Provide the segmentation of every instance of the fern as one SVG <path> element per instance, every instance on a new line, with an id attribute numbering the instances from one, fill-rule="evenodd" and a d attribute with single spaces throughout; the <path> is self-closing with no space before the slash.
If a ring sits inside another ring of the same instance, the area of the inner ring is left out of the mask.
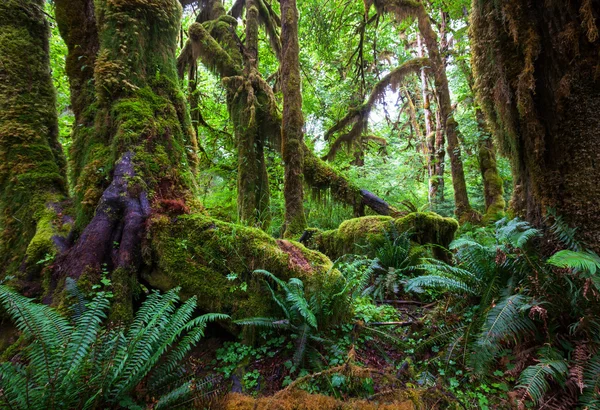
<path id="1" fill-rule="evenodd" d="M 3 407 L 15 409 L 44 408 L 78 408 L 113 407 L 121 403 L 135 403 L 133 391 L 150 374 L 147 383 L 155 389 L 172 380 L 173 371 L 202 336 L 204 328 L 209 321 L 227 319 L 226 315 L 212 314 L 191 319 L 196 306 L 194 297 L 177 308 L 178 297 L 176 289 L 163 295 L 156 292 L 149 296 L 134 318 L 132 326 L 128 331 L 119 327 L 107 329 L 102 326 L 109 306 L 109 300 L 104 292 L 98 293 L 89 304 L 85 305 L 79 291 L 74 324 L 70 322 L 48 306 L 37 304 L 13 291 L 4 285 L 0 285 L 0 302 L 29 342 L 25 349 L 26 365 L 7 363 L 0 364 L 0 402 Z"/>
<path id="2" fill-rule="evenodd" d="M 487 365 L 501 349 L 500 343 L 510 338 L 516 340 L 526 333 L 531 332 L 535 329 L 533 322 L 528 316 L 523 313 L 530 308 L 531 299 L 522 295 L 516 294 L 503 299 L 496 304 L 487 314 L 479 336 L 477 339 L 474 353 L 471 357 L 472 362 L 476 370 L 481 373 L 487 369 Z"/>
<path id="3" fill-rule="evenodd" d="M 583 392 L 580 398 L 580 403 L 582 406 L 586 406 L 590 409 L 600 409 L 600 354 L 595 354 L 586 365 L 583 372 L 584 380 L 584 387 Z"/>
<path id="4" fill-rule="evenodd" d="M 561 268 L 566 268 L 585 273 L 590 276 L 595 275 L 598 270 L 600 270 L 600 256 L 590 250 L 580 251 L 563 250 L 556 253 L 546 261 L 549 264 Z"/>
<path id="5" fill-rule="evenodd" d="M 465 293 L 475 295 L 476 291 L 466 283 L 456 279 L 442 276 L 429 275 L 413 278 L 407 281 L 406 288 L 407 291 L 423 292 L 423 288 L 430 288 L 445 291 L 461 294 Z"/>
<path id="6" fill-rule="evenodd" d="M 269 290 L 273 300 L 280 309 L 283 317 L 253 317 L 237 320 L 233 323 L 243 326 L 269 328 L 290 333 L 291 337 L 296 339 L 296 349 L 294 355 L 294 363 L 298 365 L 305 360 L 308 351 L 328 341 L 320 336 L 320 332 L 326 329 L 326 324 L 333 321 L 338 311 L 348 304 L 353 295 L 358 295 L 368 281 L 364 278 L 370 275 L 371 262 L 349 258 L 343 258 L 334 263 L 322 285 L 308 291 L 299 278 L 291 278 L 286 283 L 268 271 L 258 270 L 253 273 L 266 277 L 265 284 Z M 353 266 L 357 269 L 347 276 L 340 276 L 336 269 L 345 264 Z M 279 287 L 277 291 L 270 285 L 269 280 L 273 281 Z"/>
<path id="7" fill-rule="evenodd" d="M 557 214 L 555 209 L 548 209 L 548 214 L 554 221 L 550 228 L 556 237 L 571 250 L 578 252 L 584 248 L 583 244 L 576 239 L 577 232 L 577 228 L 571 228 L 566 222 L 563 217 Z"/>
<path id="8" fill-rule="evenodd" d="M 517 388 L 523 390 L 523 399 L 528 396 L 536 405 L 550 388 L 549 378 L 563 387 L 568 373 L 568 366 L 565 360 L 559 357 L 561 356 L 550 349 L 543 349 L 547 351 L 543 353 L 543 357 L 538 364 L 526 368 L 520 375 Z"/>

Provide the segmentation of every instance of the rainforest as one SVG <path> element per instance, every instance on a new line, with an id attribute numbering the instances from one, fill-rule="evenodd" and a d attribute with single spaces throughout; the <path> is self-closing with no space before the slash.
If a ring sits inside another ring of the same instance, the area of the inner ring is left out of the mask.
<path id="1" fill-rule="evenodd" d="M 600 0 L 0 0 L 0 409 L 210 409 L 271 410 L 600 409 Z"/>

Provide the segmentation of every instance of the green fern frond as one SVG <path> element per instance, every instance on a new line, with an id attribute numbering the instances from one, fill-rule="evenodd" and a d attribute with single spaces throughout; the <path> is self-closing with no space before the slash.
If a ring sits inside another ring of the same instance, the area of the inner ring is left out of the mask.
<path id="1" fill-rule="evenodd" d="M 288 329 L 292 326 L 288 320 L 283 320 L 275 318 L 261 317 L 255 317 L 253 318 L 249 318 L 237 320 L 233 322 L 238 325 L 268 328 L 279 329 Z"/>
<path id="2" fill-rule="evenodd" d="M 557 214 L 555 209 L 549 208 L 548 211 L 548 216 L 554 220 L 550 228 L 550 229 L 557 238 L 559 240 L 571 250 L 576 251 L 580 251 L 584 248 L 583 244 L 576 239 L 577 235 L 577 228 L 573 228 L 568 225 L 562 216 Z"/>
<path id="3" fill-rule="evenodd" d="M 158 410 L 163 409 L 170 409 L 191 397 L 193 393 L 193 382 L 187 381 L 180 386 L 174 389 L 160 398 L 155 405 L 154 409 Z"/>
<path id="4" fill-rule="evenodd" d="M 548 379 L 552 379 L 559 384 L 562 385 L 568 374 L 568 367 L 566 361 L 562 359 L 543 359 L 537 364 L 526 368 L 520 375 L 517 388 L 523 390 L 523 397 L 529 397 L 535 405 L 541 400 L 545 393 L 549 390 L 550 386 Z"/>
<path id="5" fill-rule="evenodd" d="M 415 350 L 420 351 L 426 348 L 437 345 L 443 345 L 448 343 L 448 341 L 453 340 L 458 335 L 463 334 L 466 327 L 464 324 L 457 324 L 459 325 L 447 326 L 442 329 L 438 331 L 433 335 L 428 338 L 417 344 Z"/>
<path id="6" fill-rule="evenodd" d="M 531 299 L 519 294 L 515 294 L 501 300 L 487 313 L 481 332 L 476 342 L 473 356 L 472 357 L 475 367 L 479 369 L 479 372 L 483 372 L 486 368 L 487 363 L 492 360 L 501 348 L 500 343 L 510 338 L 516 340 L 523 336 L 526 333 L 535 330 L 533 322 L 524 312 L 529 306 Z"/>
<path id="7" fill-rule="evenodd" d="M 563 250 L 556 253 L 547 260 L 547 264 L 561 268 L 566 268 L 582 272 L 586 272 L 590 275 L 595 275 L 598 270 L 600 270 L 600 257 L 594 252 L 590 250 L 580 251 Z"/>
<path id="8" fill-rule="evenodd" d="M 467 294 L 476 295 L 476 290 L 471 287 L 467 284 L 461 281 L 447 277 L 432 275 L 427 275 L 414 278 L 408 280 L 405 287 L 406 291 L 411 291 L 419 293 L 423 293 L 423 288 L 428 288 L 460 294 Z"/>
<path id="9" fill-rule="evenodd" d="M 311 329 L 306 323 L 300 326 L 298 338 L 296 342 L 296 350 L 293 357 L 293 363 L 297 366 L 301 364 L 305 354 L 308 340 L 311 333 Z"/>
<path id="10" fill-rule="evenodd" d="M 77 320 L 75 328 L 66 347 L 62 365 L 67 371 L 62 379 L 61 386 L 67 386 L 72 383 L 73 377 L 77 377 L 77 372 L 83 362 L 88 356 L 94 344 L 97 340 L 102 321 L 106 318 L 106 312 L 109 307 L 109 301 L 104 293 L 99 293 Z"/>

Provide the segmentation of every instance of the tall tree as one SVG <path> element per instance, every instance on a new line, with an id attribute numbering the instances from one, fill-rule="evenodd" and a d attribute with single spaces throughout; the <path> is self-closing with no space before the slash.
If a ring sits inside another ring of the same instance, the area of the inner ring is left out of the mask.
<path id="1" fill-rule="evenodd" d="M 600 199 L 600 185 L 597 180 L 600 157 L 600 72 L 598 66 L 600 0 L 582 0 L 567 2 L 554 1 L 512 0 L 508 2 L 483 2 L 474 0 L 472 7 L 471 38 L 477 91 L 484 111 L 494 133 L 501 143 L 501 150 L 511 158 L 515 185 L 512 210 L 532 221 L 541 223 L 549 208 L 553 208 L 575 226 L 580 227 L 578 232 L 596 251 L 600 251 L 600 216 L 597 205 Z"/>
<path id="2" fill-rule="evenodd" d="M 425 143 L 426 149 L 425 153 L 429 179 L 428 200 L 431 207 L 437 201 L 439 181 L 444 175 L 436 175 L 436 140 L 433 125 L 431 105 L 431 98 L 427 76 L 425 67 L 422 67 L 420 75 L 420 82 L 423 108 L 425 131 Z M 420 58 L 424 58 L 424 47 L 421 34 L 417 34 L 417 53 Z"/>
<path id="3" fill-rule="evenodd" d="M 417 19 L 419 31 L 422 36 L 428 52 L 433 73 L 441 118 L 441 122 L 447 141 L 447 150 L 451 165 L 452 182 L 454 187 L 455 213 L 460 220 L 471 220 L 478 219 L 477 213 L 471 208 L 468 197 L 459 141 L 459 131 L 457 122 L 454 118 L 445 64 L 438 42 L 438 37 L 432 27 L 431 19 L 421 1 L 407 0 L 370 0 L 365 3 L 368 9 L 373 3 L 379 13 L 390 13 L 397 19 L 401 21 L 409 17 L 413 17 Z"/>
<path id="4" fill-rule="evenodd" d="M 112 319 L 131 318 L 133 293 L 138 280 L 163 291 L 180 285 L 186 295 L 200 295 L 199 304 L 203 310 L 218 310 L 242 316 L 268 309 L 260 290 L 260 285 L 250 274 L 253 269 L 264 268 L 282 277 L 316 275 L 327 270 L 331 262 L 321 254 L 297 248 L 294 244 L 276 241 L 260 230 L 221 222 L 206 215 L 197 200 L 196 163 L 196 139 L 176 68 L 177 41 L 182 13 L 180 4 L 175 0 L 117 2 L 109 0 L 100 0 L 81 8 L 80 0 L 61 0 L 56 2 L 58 22 L 69 47 L 68 61 L 73 64 L 70 77 L 73 101 L 81 101 L 81 112 L 93 116 L 93 126 L 83 132 L 75 126 L 71 159 L 81 168 L 72 182 L 75 194 L 75 227 L 54 263 L 44 295 L 60 304 L 61 287 L 66 276 L 78 279 L 82 287 L 97 282 L 103 273 L 111 274 L 115 298 Z M 24 48 L 23 53 L 41 64 L 35 78 L 27 78 L 28 84 L 44 81 L 50 89 L 48 59 Z M 239 272 L 248 284 L 249 294 L 231 295 L 226 275 L 232 271 Z M 24 100 L 22 110 L 31 113 L 36 125 L 51 118 L 46 112 L 34 111 L 38 100 Z M 21 40 L 30 24 L 19 23 L 19 36 L 14 34 L 3 43 L 22 47 Z M 14 58 L 15 65 L 11 70 L 21 75 L 30 65 L 30 60 Z M 21 9 L 21 1 L 10 2 L 6 12 L 11 22 Z M 45 164 L 51 157 L 49 148 L 35 163 L 49 169 Z M 86 22 L 94 22 L 96 29 L 72 30 Z M 2 199 L 2 207 L 20 198 L 12 195 Z M 9 78 L 2 78 L 2 87 L 12 84 Z M 92 60 L 95 66 L 90 71 L 84 64 Z M 91 92 L 88 97 L 79 99 L 79 92 Z M 19 250 L 10 250 L 9 257 L 20 255 Z M 44 108 L 54 107 L 53 99 Z M 11 129 L 22 129 L 13 122 Z M 38 41 L 48 38 L 38 35 Z"/>
<path id="5" fill-rule="evenodd" d="M 54 255 L 63 245 L 58 237 L 54 238 L 66 222 L 61 218 L 62 210 L 59 204 L 65 197 L 66 189 L 65 161 L 58 140 L 58 130 L 54 91 L 49 66 L 49 27 L 45 19 L 43 0 L 7 0 L 0 3 L 0 269 L 12 272 L 20 272 L 19 279 L 32 281 L 36 279 L 40 267 L 37 263 L 47 255 Z"/>
<path id="6" fill-rule="evenodd" d="M 307 225 L 303 205 L 303 178 L 302 174 L 304 153 L 302 148 L 303 142 L 303 124 L 301 84 L 299 60 L 298 25 L 298 12 L 295 0 L 281 0 L 282 30 L 281 36 L 282 46 L 281 86 L 283 95 L 282 142 L 282 152 L 285 165 L 285 183 L 284 187 L 285 207 L 285 237 L 293 237 L 304 231 Z"/>

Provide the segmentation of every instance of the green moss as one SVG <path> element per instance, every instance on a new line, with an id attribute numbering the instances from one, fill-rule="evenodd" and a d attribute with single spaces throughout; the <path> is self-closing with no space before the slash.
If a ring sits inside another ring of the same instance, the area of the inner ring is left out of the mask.
<path id="1" fill-rule="evenodd" d="M 137 284 L 136 276 L 136 272 L 126 268 L 119 268 L 112 272 L 111 276 L 113 297 L 110 313 L 110 320 L 114 322 L 129 323 L 133 318 L 133 290 Z"/>
<path id="2" fill-rule="evenodd" d="M 55 107 L 55 96 L 49 69 L 48 40 L 49 30 L 43 11 L 44 2 L 40 0 L 5 0 L 0 5 L 0 96 L 0 273 L 12 274 L 21 272 L 24 254 L 33 260 L 53 249 L 51 242 L 52 218 L 46 206 L 50 203 L 61 199 L 65 192 L 65 161 L 57 139 L 58 131 Z M 28 274 L 38 273 L 36 267 L 27 263 Z M 22 74 L 26 67 L 27 75 Z"/>
<path id="3" fill-rule="evenodd" d="M 458 228 L 458 222 L 451 218 L 445 218 L 433 213 L 413 213 L 397 219 L 385 216 L 370 216 L 348 220 L 342 223 L 338 229 L 314 234 L 311 242 L 313 246 L 333 259 L 349 253 L 364 253 L 374 257 L 374 249 L 383 239 L 385 232 L 395 231 L 400 232 L 411 231 L 413 235 L 413 240 L 422 244 L 435 244 L 447 247 L 454 238 L 454 234 Z"/>
<path id="4" fill-rule="evenodd" d="M 217 221 L 204 215 L 180 216 L 174 220 L 164 216 L 154 216 L 150 222 L 145 254 L 148 264 L 154 265 L 154 270 L 143 277 L 154 287 L 165 290 L 180 286 L 183 297 L 197 295 L 199 307 L 204 311 L 225 312 L 236 318 L 266 314 L 273 308 L 270 296 L 261 281 L 251 273 L 257 269 L 265 269 L 285 280 L 291 277 L 300 277 L 307 285 L 307 289 L 324 279 L 324 275 L 332 266 L 331 261 L 321 254 L 307 249 L 299 243 L 275 240 L 261 230 Z"/>
<path id="5" fill-rule="evenodd" d="M 350 182 L 339 173 L 323 161 L 315 156 L 315 154 L 304 144 L 304 156 L 303 169 L 304 177 L 308 185 L 312 187 L 315 193 L 319 195 L 324 192 L 330 193 L 333 198 L 338 201 L 355 207 L 363 201 L 360 192 L 360 188 Z"/>
<path id="6" fill-rule="evenodd" d="M 94 117 L 93 126 L 77 130 L 71 153 L 74 171 L 76 212 L 76 230 L 82 230 L 92 217 L 103 192 L 110 183 L 111 172 L 115 164 L 127 150 L 134 153 L 133 162 L 137 174 L 129 183 L 130 189 L 147 190 L 151 201 L 160 190 L 161 198 L 183 198 L 191 200 L 197 188 L 195 174 L 198 163 L 196 137 L 180 86 L 176 68 L 177 38 L 182 11 L 179 2 L 174 0 L 159 0 L 150 2 L 142 0 L 97 0 L 95 4 L 99 30 L 100 49 L 95 60 L 94 81 L 97 100 L 85 115 Z"/>

